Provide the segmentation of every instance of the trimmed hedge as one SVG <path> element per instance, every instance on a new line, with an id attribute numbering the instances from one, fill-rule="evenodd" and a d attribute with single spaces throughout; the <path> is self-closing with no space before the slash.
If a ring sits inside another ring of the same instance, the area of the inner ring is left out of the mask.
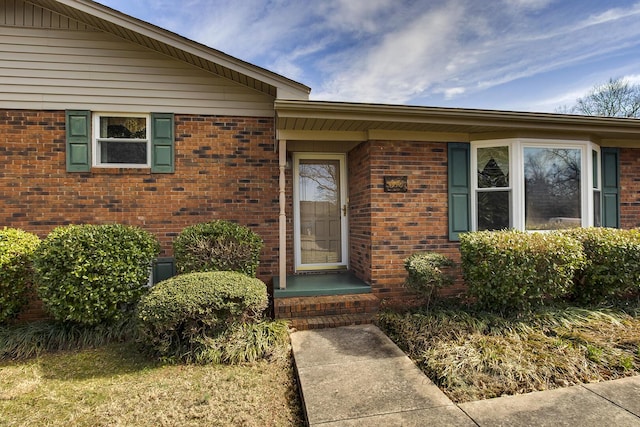
<path id="1" fill-rule="evenodd" d="M 140 335 L 144 343 L 162 357 L 184 359 L 196 359 L 207 339 L 218 337 L 234 325 L 244 322 L 260 319 L 268 303 L 268 299 L 266 285 L 260 280 L 238 272 L 220 271 L 216 272 L 200 272 L 178 275 L 157 284 L 141 300 L 138 306 L 138 316 L 140 328 Z"/>
<path id="2" fill-rule="evenodd" d="M 640 289 L 640 231 L 636 229 L 632 230 L 627 230 L 607 228 L 570 229 L 562 233 L 576 239 L 582 244 L 586 259 L 586 263 L 576 276 L 574 283 L 573 296 L 575 300 L 585 303 L 598 303 L 606 301 L 612 298 L 616 298 Z"/>
<path id="3" fill-rule="evenodd" d="M 572 290 L 574 274 L 584 266 L 585 258 L 581 245 L 577 240 L 557 232 L 543 233 L 528 233 L 517 231 L 484 231 L 462 234 L 460 237 L 463 275 L 468 286 L 469 295 L 475 299 L 479 308 L 502 313 L 526 311 L 540 305 L 547 299 L 560 298 Z"/>
<path id="4" fill-rule="evenodd" d="M 35 235 L 19 229 L 4 227 L 0 232 L 0 323 L 15 318 L 23 306 L 27 304 L 29 291 L 33 282 L 33 272 L 32 257 L 34 252 L 40 243 L 40 239 Z"/>
<path id="5" fill-rule="evenodd" d="M 259 263 L 260 252 L 263 246 L 263 242 L 261 238 L 247 227 L 223 220 L 216 220 L 211 222 L 195 224 L 184 229 L 173 242 L 174 254 L 176 262 L 176 269 L 179 274 L 184 273 L 210 271 L 236 271 L 255 277 Z"/>
<path id="6" fill-rule="evenodd" d="M 149 233 L 136 227 L 117 224 L 107 225 L 72 225 L 55 228 L 41 244 L 35 254 L 34 262 L 38 287 L 38 294 L 47 309 L 56 320 L 87 325 L 93 325 L 118 319 L 132 309 L 146 290 L 152 262 L 159 252 L 159 245 L 155 237 Z"/>
<path id="7" fill-rule="evenodd" d="M 405 282 L 405 286 L 420 295 L 428 303 L 436 293 L 438 289 L 451 284 L 454 281 L 450 274 L 443 270 L 454 266 L 454 262 L 445 255 L 433 252 L 420 252 L 410 255 L 404 262 L 404 266 L 408 273 L 408 276 Z"/>

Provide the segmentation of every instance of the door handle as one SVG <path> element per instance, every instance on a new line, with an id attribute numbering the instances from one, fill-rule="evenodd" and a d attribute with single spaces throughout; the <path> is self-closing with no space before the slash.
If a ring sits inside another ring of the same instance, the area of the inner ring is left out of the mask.
<path id="1" fill-rule="evenodd" d="M 347 204 L 344 204 L 342 208 L 343 216 L 345 216 L 346 218 L 347 214 Z"/>

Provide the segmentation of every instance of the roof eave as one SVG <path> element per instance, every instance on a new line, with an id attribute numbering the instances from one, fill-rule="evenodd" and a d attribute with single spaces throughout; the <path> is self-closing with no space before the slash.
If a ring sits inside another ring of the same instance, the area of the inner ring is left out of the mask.
<path id="1" fill-rule="evenodd" d="M 570 132 L 628 135 L 632 134 L 640 139 L 640 119 L 585 116 L 545 113 L 521 112 L 494 110 L 410 106 L 396 105 L 310 101 L 287 101 L 277 100 L 275 104 L 276 113 L 279 118 L 287 118 L 364 121 L 373 121 L 381 123 L 406 123 L 443 125 L 447 124 L 471 127 L 487 127 L 519 129 L 528 129 Z"/>

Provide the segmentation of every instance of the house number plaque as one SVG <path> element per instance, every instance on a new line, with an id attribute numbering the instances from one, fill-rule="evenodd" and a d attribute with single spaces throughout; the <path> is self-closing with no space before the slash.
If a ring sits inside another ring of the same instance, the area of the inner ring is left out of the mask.
<path id="1" fill-rule="evenodd" d="M 384 191 L 387 192 L 394 193 L 403 192 L 407 192 L 407 176 L 384 176 Z"/>

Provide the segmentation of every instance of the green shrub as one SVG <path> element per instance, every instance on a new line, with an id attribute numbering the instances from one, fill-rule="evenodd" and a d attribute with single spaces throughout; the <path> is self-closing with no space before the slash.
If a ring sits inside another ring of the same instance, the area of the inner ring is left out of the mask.
<path id="1" fill-rule="evenodd" d="M 484 231 L 462 234 L 461 241 L 462 270 L 470 296 L 474 298 L 479 308 L 503 313 L 526 311 L 543 303 L 545 299 L 562 297 L 571 290 L 574 275 L 584 264 L 584 256 L 581 245 L 577 240 L 557 232 L 543 233 L 528 233 L 516 231 Z"/>
<path id="2" fill-rule="evenodd" d="M 566 230 L 565 234 L 578 240 L 582 244 L 586 259 L 586 263 L 576 276 L 574 283 L 573 295 L 576 300 L 585 303 L 597 303 L 621 296 L 640 288 L 640 231 L 605 228 L 587 228 L 583 229 Z"/>
<path id="3" fill-rule="evenodd" d="M 187 227 L 178 235 L 173 244 L 176 265 L 176 269 L 179 274 L 184 273 L 210 271 L 236 271 L 255 277 L 259 261 L 260 252 L 263 245 L 262 239 L 255 233 L 248 228 L 228 221 L 219 220 L 197 224 Z"/>
<path id="4" fill-rule="evenodd" d="M 109 323 L 87 326 L 75 323 L 66 323 L 51 321 L 30 322 L 0 327 L 0 359 L 23 359 L 37 356 L 43 353 L 67 350 L 77 350 L 89 348 L 95 348 L 113 342 L 122 342 L 136 339 L 135 332 L 135 322 L 130 315 Z"/>
<path id="5" fill-rule="evenodd" d="M 200 341 L 203 345 L 199 352 L 193 356 L 193 361 L 199 363 L 219 363 L 234 364 L 249 363 L 264 359 L 272 361 L 284 361 L 288 356 L 288 347 L 289 339 L 287 322 L 280 320 L 272 321 L 266 320 L 255 322 L 245 322 L 232 325 L 221 336 L 214 338 L 206 337 Z"/>
<path id="6" fill-rule="evenodd" d="M 114 224 L 108 225 L 73 225 L 55 228 L 41 244 L 36 252 L 34 261 L 38 286 L 38 295 L 43 301 L 46 308 L 56 320 L 91 325 L 118 319 L 133 308 L 146 289 L 152 261 L 159 253 L 159 244 L 153 235 L 136 227 Z"/>
<path id="7" fill-rule="evenodd" d="M 438 253 L 430 252 L 420 252 L 412 255 L 405 260 L 404 266 L 408 273 L 408 276 L 405 282 L 405 286 L 423 297 L 428 304 L 439 288 L 452 284 L 453 280 L 451 275 L 447 273 L 446 269 L 454 266 L 454 262 L 446 256 Z"/>
<path id="8" fill-rule="evenodd" d="M 28 301 L 28 294 L 33 281 L 32 254 L 40 243 L 40 239 L 35 235 L 18 229 L 4 227 L 0 232 L 0 324 L 17 316 L 20 310 Z"/>
<path id="9" fill-rule="evenodd" d="M 162 357 L 175 358 L 182 360 L 193 360 L 206 344 L 206 338 L 216 339 L 227 331 L 232 325 L 260 319 L 268 303 L 266 285 L 260 280 L 238 272 L 219 271 L 217 272 L 197 272 L 175 276 L 154 286 L 149 293 L 142 298 L 138 306 L 138 316 L 140 327 L 140 335 L 144 343 Z"/>

